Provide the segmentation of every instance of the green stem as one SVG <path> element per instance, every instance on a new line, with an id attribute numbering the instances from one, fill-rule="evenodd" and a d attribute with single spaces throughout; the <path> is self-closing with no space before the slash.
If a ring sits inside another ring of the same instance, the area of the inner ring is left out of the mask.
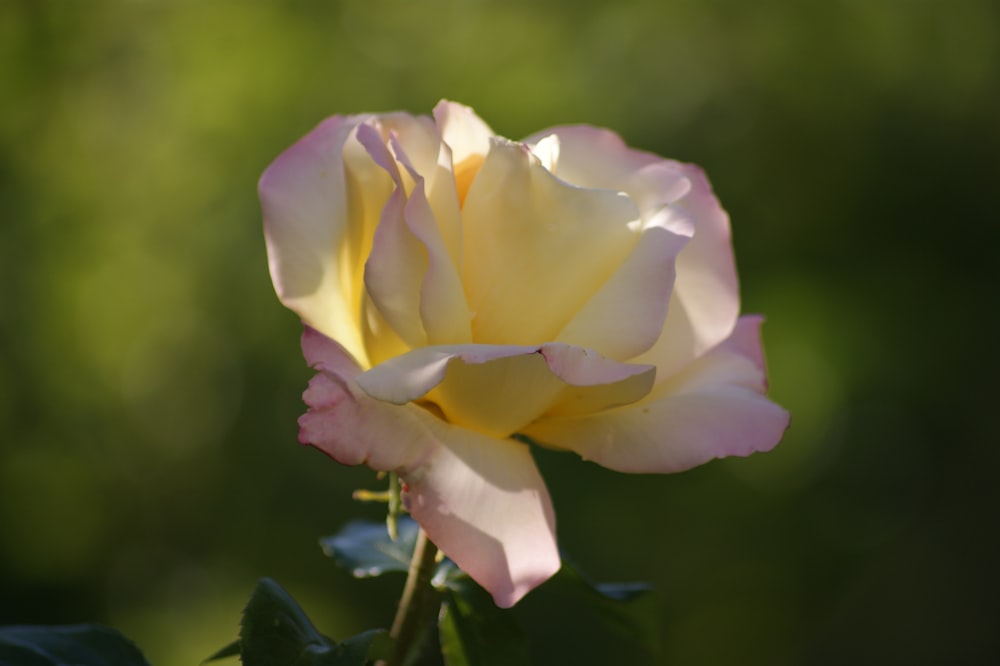
<path id="1" fill-rule="evenodd" d="M 424 531 L 419 529 L 406 581 L 390 634 L 395 641 L 394 654 L 388 666 L 403 666 L 410 655 L 418 645 L 427 622 L 433 616 L 437 606 L 437 593 L 431 585 L 436 563 L 437 548 L 427 537 Z"/>

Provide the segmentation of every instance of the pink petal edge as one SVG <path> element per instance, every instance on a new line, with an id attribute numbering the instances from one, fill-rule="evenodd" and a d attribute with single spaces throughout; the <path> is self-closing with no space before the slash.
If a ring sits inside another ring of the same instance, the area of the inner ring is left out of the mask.
<path id="1" fill-rule="evenodd" d="M 392 405 L 372 398 L 359 389 L 353 379 L 361 369 L 338 344 L 307 326 L 303 334 L 303 351 L 311 366 L 318 370 L 304 396 L 310 410 L 300 418 L 300 442 L 314 446 L 344 465 L 366 464 L 377 470 L 397 470 L 407 487 L 403 497 L 411 513 L 432 540 L 458 566 L 491 593 L 497 606 L 509 607 L 556 572 L 561 565 L 555 535 L 555 518 L 549 494 L 526 445 L 515 441 L 494 438 L 448 424 L 415 405 Z"/>

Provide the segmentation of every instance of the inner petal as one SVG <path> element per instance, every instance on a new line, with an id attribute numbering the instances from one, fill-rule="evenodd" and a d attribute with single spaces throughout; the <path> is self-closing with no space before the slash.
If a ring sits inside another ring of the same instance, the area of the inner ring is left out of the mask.
<path id="1" fill-rule="evenodd" d="M 439 407 L 449 422 L 495 436 L 506 437 L 537 418 L 546 411 L 565 386 L 549 369 L 544 357 L 536 352 L 481 364 L 449 363 L 443 381 L 426 396 Z"/>
<path id="2" fill-rule="evenodd" d="M 627 257 L 638 237 L 639 210 L 626 195 L 614 191 L 573 187 L 551 175 L 525 145 L 493 138 L 490 151 L 470 187 L 463 208 L 464 232 L 464 284 L 471 313 L 474 341 L 489 344 L 533 344 L 552 339 Z"/>
<path id="3" fill-rule="evenodd" d="M 358 385 L 373 398 L 396 404 L 418 401 L 436 407 L 447 421 L 494 437 L 508 437 L 544 415 L 550 416 L 588 413 L 633 402 L 645 396 L 653 387 L 655 367 L 620 363 L 589 350 L 559 343 L 538 346 L 451 345 L 420 348 L 387 361 L 357 377 Z"/>

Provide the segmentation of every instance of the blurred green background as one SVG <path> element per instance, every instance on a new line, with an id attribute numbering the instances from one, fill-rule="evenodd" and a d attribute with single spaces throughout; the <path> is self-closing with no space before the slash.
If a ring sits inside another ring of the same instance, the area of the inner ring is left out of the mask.
<path id="1" fill-rule="evenodd" d="M 243 0 L 0 0 L 0 623 L 105 622 L 132 636 L 155 665 L 193 664 L 235 637 L 240 611 L 258 576 L 271 576 L 290 589 L 324 632 L 338 638 L 390 621 L 402 578 L 356 582 L 321 554 L 316 541 L 353 517 L 380 514 L 350 501 L 350 490 L 375 484 L 369 470 L 346 468 L 295 442 L 301 392 L 310 374 L 298 353 L 298 320 L 277 303 L 267 274 L 255 184 L 268 162 L 328 114 L 399 109 L 426 114 L 442 96 L 471 105 L 500 133 L 515 139 L 556 123 L 583 122 L 614 128 L 632 145 L 704 166 L 732 217 L 746 312 L 764 312 L 773 397 L 792 411 L 794 425 L 772 454 L 716 462 L 677 476 L 624 476 L 561 455 L 539 453 L 558 511 L 562 547 L 597 580 L 653 581 L 663 650 L 655 659 L 605 631 L 551 586 L 537 590 L 516 610 L 529 626 L 536 664 L 985 664 L 998 648 L 998 449 L 995 261 L 1000 140 L 1000 5 L 993 0 L 673 0 L 669 1 L 385 0 L 250 2 Z"/>

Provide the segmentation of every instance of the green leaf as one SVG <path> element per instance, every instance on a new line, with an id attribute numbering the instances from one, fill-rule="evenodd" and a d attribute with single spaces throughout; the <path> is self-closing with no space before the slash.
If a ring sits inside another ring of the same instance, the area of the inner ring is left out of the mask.
<path id="1" fill-rule="evenodd" d="M 360 578 L 377 576 L 387 572 L 400 571 L 404 572 L 408 571 L 419 527 L 414 520 L 402 517 L 398 522 L 398 537 L 396 541 L 390 539 L 385 524 L 359 520 L 350 522 L 338 534 L 320 539 L 321 547 L 326 555 L 334 558 L 339 565 L 350 570 L 353 576 Z"/>
<path id="2" fill-rule="evenodd" d="M 387 631 L 380 629 L 367 631 L 344 640 L 336 647 L 337 660 L 333 663 L 343 666 L 348 666 L 356 664 L 364 664 L 371 660 L 385 660 L 391 657 L 393 649 L 393 642 Z"/>
<path id="3" fill-rule="evenodd" d="M 634 582 L 632 583 L 611 583 L 595 584 L 591 583 L 594 589 L 609 599 L 621 602 L 628 602 L 638 598 L 653 590 L 650 584 L 642 582 Z"/>
<path id="4" fill-rule="evenodd" d="M 222 659 L 229 657 L 240 655 L 240 641 L 236 640 L 231 643 L 204 660 L 202 663 L 205 663 Z"/>
<path id="5" fill-rule="evenodd" d="M 497 607 L 488 593 L 466 576 L 452 576 L 447 581 L 447 590 L 439 622 L 441 648 L 446 666 L 500 666 L 529 663 L 527 643 L 522 631 L 511 612 Z"/>
<path id="6" fill-rule="evenodd" d="M 273 580 L 265 578 L 260 580 L 244 612 L 239 641 L 239 653 L 244 666 L 362 666 L 372 660 L 386 657 L 391 650 L 391 642 L 385 630 L 372 630 L 346 640 L 339 644 L 319 632 L 291 596 Z"/>
<path id="7" fill-rule="evenodd" d="M 640 582 L 595 584 L 564 558 L 562 567 L 554 579 L 563 585 L 578 599 L 594 608 L 607 626 L 628 641 L 643 647 L 652 654 L 658 654 L 660 634 L 657 621 L 656 599 L 649 584 Z"/>
<path id="8" fill-rule="evenodd" d="M 28 666 L 65 666 L 85 664 L 89 666 L 149 666 L 143 655 L 133 643 L 116 630 L 96 624 L 82 624 L 67 626 L 14 626 L 0 627 L 0 663 Z"/>

